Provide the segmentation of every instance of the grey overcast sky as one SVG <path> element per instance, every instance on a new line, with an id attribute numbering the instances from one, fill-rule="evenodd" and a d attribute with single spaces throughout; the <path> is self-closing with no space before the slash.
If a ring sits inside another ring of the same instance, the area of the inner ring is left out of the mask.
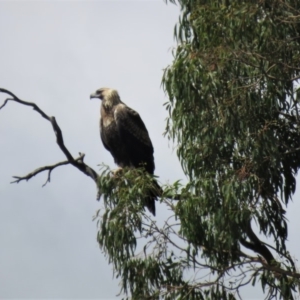
<path id="1" fill-rule="evenodd" d="M 167 100 L 160 85 L 164 67 L 172 62 L 173 29 L 179 15 L 179 7 L 159 1 L 0 1 L 0 86 L 10 90 L 22 99 L 34 102 L 49 115 L 55 116 L 63 132 L 65 143 L 75 157 L 80 151 L 86 154 L 85 161 L 97 171 L 101 162 L 115 168 L 112 157 L 103 147 L 99 135 L 99 100 L 90 101 L 89 95 L 100 87 L 112 87 L 118 90 L 124 102 L 139 112 L 147 127 L 155 149 L 156 173 L 162 182 L 173 181 L 184 177 L 172 146 L 163 136 L 167 114 L 162 104 Z M 50 184 L 42 188 L 48 174 L 42 174 L 29 181 L 14 185 L 9 184 L 13 175 L 24 175 L 36 168 L 48 164 L 52 164 L 66 159 L 55 143 L 55 137 L 50 124 L 29 107 L 9 103 L 0 113 L 0 244 L 0 298 L 90 298 L 113 299 L 119 292 L 118 280 L 113 278 L 112 268 L 107 262 L 96 241 L 97 226 L 91 219 L 102 204 L 96 201 L 96 189 L 92 180 L 70 166 L 61 167 L 53 172 Z M 157 219 L 163 219 L 166 209 L 157 204 Z M 1 103 L 5 96 L 0 95 Z"/>
<path id="2" fill-rule="evenodd" d="M 172 146 L 163 135 L 167 114 L 162 104 L 167 100 L 160 85 L 164 67 L 172 62 L 173 29 L 179 15 L 179 7 L 159 1 L 0 1 L 0 86 L 10 90 L 22 99 L 34 102 L 49 115 L 55 116 L 63 132 L 65 143 L 75 157 L 80 151 L 86 154 L 85 162 L 97 170 L 99 164 L 103 162 L 115 169 L 112 158 L 101 144 L 98 127 L 100 101 L 89 101 L 90 93 L 103 86 L 117 88 L 124 102 L 139 112 L 147 127 L 155 149 L 156 173 L 160 178 L 160 182 L 165 183 L 185 178 Z M 62 167 L 53 171 L 50 184 L 42 188 L 47 174 L 39 175 L 29 181 L 11 185 L 12 175 L 24 175 L 38 167 L 64 160 L 64 156 L 56 144 L 51 125 L 30 108 L 11 102 L 0 113 L 0 253 L 0 298 L 87 298 L 114 299 L 119 292 L 118 280 L 113 279 L 112 269 L 96 243 L 96 223 L 91 221 L 94 213 L 102 204 L 95 200 L 96 190 L 92 180 L 70 166 Z M 298 233 L 299 224 L 299 192 L 287 211 L 290 222 L 289 243 L 293 255 L 299 258 Z M 162 221 L 167 213 L 165 207 L 157 203 L 157 219 Z M 259 294 L 252 290 L 244 299 L 260 299 Z M 1 103 L 5 98 L 0 94 Z"/>

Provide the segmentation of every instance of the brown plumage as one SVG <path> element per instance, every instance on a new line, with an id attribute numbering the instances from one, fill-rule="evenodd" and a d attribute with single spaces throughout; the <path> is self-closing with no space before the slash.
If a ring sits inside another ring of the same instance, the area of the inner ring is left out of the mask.
<path id="1" fill-rule="evenodd" d="M 146 127 L 138 113 L 122 102 L 117 91 L 109 88 L 100 88 L 95 93 L 91 94 L 90 98 L 98 98 L 102 100 L 101 108 L 100 112 L 101 116 L 100 121 L 100 135 L 104 146 L 112 155 L 116 164 L 120 167 L 131 167 L 133 168 L 144 167 L 147 172 L 153 175 L 155 167 L 153 154 L 154 150 Z M 155 200 L 159 194 L 151 190 L 145 200 L 147 208 L 155 215 Z M 160 186 L 156 183 L 158 192 L 160 190 Z"/>

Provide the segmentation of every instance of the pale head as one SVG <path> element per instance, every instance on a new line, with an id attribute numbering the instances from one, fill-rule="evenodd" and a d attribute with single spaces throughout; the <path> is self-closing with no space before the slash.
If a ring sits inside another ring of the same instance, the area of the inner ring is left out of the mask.
<path id="1" fill-rule="evenodd" d="M 97 98 L 103 101 L 103 104 L 106 106 L 112 106 L 121 102 L 120 99 L 119 95 L 117 91 L 117 90 L 110 88 L 99 88 L 96 92 L 90 95 L 90 98 Z"/>

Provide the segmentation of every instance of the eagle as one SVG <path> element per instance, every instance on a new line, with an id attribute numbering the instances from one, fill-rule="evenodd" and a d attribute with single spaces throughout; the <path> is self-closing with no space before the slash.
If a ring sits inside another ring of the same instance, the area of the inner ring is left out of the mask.
<path id="1" fill-rule="evenodd" d="M 117 90 L 109 88 L 100 88 L 90 95 L 90 99 L 95 98 L 102 100 L 100 112 L 100 135 L 103 145 L 112 155 L 116 164 L 121 168 L 127 167 L 136 168 L 143 167 L 149 174 L 153 175 L 155 167 L 153 152 L 155 152 L 146 127 L 139 114 L 134 110 L 129 107 L 123 102 L 121 100 Z M 155 216 L 155 201 L 161 193 L 161 188 L 155 180 L 154 182 L 155 188 L 149 192 L 145 199 L 145 203 L 150 212 Z"/>

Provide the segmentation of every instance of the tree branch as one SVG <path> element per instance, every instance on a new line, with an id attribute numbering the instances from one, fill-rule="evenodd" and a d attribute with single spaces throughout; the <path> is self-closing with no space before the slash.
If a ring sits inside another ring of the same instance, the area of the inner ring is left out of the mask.
<path id="1" fill-rule="evenodd" d="M 253 231 L 251 225 L 251 220 L 249 220 L 245 227 L 245 232 L 250 240 L 251 242 L 246 241 L 246 239 L 241 238 L 240 241 L 243 246 L 261 255 L 266 261 L 269 265 L 276 263 L 276 261 L 273 256 L 269 249 L 263 244 Z"/>
<path id="2" fill-rule="evenodd" d="M 28 181 L 34 176 L 44 171 L 48 171 L 48 176 L 47 180 L 43 186 L 49 182 L 50 180 L 51 171 L 55 168 L 63 165 L 70 164 L 75 167 L 87 176 L 91 178 L 96 184 L 98 190 L 97 199 L 99 201 L 101 194 L 98 188 L 98 176 L 97 172 L 83 162 L 84 154 L 79 154 L 80 156 L 78 158 L 74 159 L 70 152 L 64 144 L 62 132 L 54 116 L 49 116 L 43 111 L 34 103 L 25 101 L 20 99 L 15 95 L 11 92 L 5 89 L 0 88 L 0 92 L 7 94 L 13 98 L 7 98 L 0 107 L 0 111 L 9 101 L 13 101 L 23 105 L 30 106 L 44 118 L 50 122 L 56 137 L 56 141 L 59 147 L 66 157 L 68 161 L 61 162 L 51 166 L 45 166 L 37 169 L 23 177 L 13 176 L 17 179 L 11 183 L 17 183 L 23 180 Z"/>
<path id="3" fill-rule="evenodd" d="M 64 162 L 60 162 L 53 165 L 45 166 L 39 168 L 31 172 L 24 176 L 14 176 L 12 177 L 16 179 L 10 183 L 18 183 L 24 180 L 28 181 L 29 180 L 33 177 L 40 173 L 45 172 L 43 171 L 48 171 L 48 174 L 46 182 L 43 184 L 43 188 L 51 179 L 51 172 L 57 167 L 64 165 L 70 164 L 70 162 L 68 161 L 62 161 Z M 79 161 L 79 160 L 83 161 L 84 155 L 85 154 L 80 154 L 80 156 L 79 157 L 75 159 L 75 161 Z"/>

